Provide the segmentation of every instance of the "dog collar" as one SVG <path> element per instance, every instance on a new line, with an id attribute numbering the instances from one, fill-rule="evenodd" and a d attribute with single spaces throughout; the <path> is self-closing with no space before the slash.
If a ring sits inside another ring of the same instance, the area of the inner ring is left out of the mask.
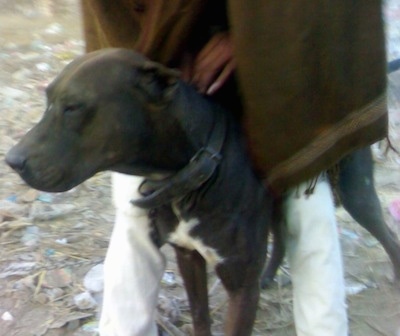
<path id="1" fill-rule="evenodd" d="M 148 209 L 155 208 L 172 202 L 183 197 L 187 194 L 201 187 L 214 173 L 222 158 L 221 152 L 226 134 L 226 119 L 222 114 L 222 112 L 218 112 L 214 122 L 213 128 L 209 137 L 207 145 L 199 149 L 186 166 L 170 177 L 160 180 L 145 179 L 139 187 L 139 192 L 143 197 L 131 201 L 132 204 L 141 208 Z"/>

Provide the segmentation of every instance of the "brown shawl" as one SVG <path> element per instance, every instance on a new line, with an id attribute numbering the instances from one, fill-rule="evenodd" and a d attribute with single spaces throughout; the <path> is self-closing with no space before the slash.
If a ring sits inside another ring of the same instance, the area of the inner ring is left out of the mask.
<path id="1" fill-rule="evenodd" d="M 254 164 L 268 186 L 279 191 L 308 179 L 331 166 L 345 155 L 357 148 L 369 145 L 387 136 L 387 128 L 385 52 L 381 0 L 228 0 L 228 14 L 238 66 L 238 75 L 244 103 L 244 123 Z M 133 48 L 164 64 L 178 64 L 183 51 L 198 40 L 199 48 L 203 42 L 197 32 L 207 30 L 214 22 L 207 22 L 213 14 L 213 9 L 225 7 L 225 1 L 187 0 L 120 0 L 116 1 L 96 0 L 82 0 L 87 47 L 88 51 L 106 47 L 118 47 Z"/>

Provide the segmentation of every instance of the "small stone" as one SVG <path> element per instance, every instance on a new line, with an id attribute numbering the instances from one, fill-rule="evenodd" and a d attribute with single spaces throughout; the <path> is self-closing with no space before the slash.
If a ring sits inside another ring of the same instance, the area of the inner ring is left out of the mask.
<path id="1" fill-rule="evenodd" d="M 49 248 L 45 250 L 45 256 L 49 257 L 54 255 L 56 251 L 54 249 L 50 248 Z"/>
<path id="2" fill-rule="evenodd" d="M 36 64 L 36 68 L 40 71 L 46 72 L 47 71 L 51 70 L 51 69 L 50 65 L 44 62 L 43 62 Z"/>
<path id="3" fill-rule="evenodd" d="M 75 330 L 80 327 L 80 321 L 78 320 L 74 320 L 67 323 L 67 330 Z"/>
<path id="4" fill-rule="evenodd" d="M 72 282 L 71 270 L 70 269 L 62 268 L 63 269 L 58 269 L 47 271 L 44 278 L 43 285 L 44 287 L 51 288 L 61 288 L 69 286 Z"/>
<path id="5" fill-rule="evenodd" d="M 103 300 L 103 292 L 99 292 L 95 293 L 91 293 L 93 298 L 94 298 L 98 306 L 102 306 Z"/>
<path id="6" fill-rule="evenodd" d="M 14 318 L 11 314 L 11 313 L 7 311 L 3 313 L 1 317 L 2 320 L 5 321 L 13 321 L 14 319 Z"/>
<path id="7" fill-rule="evenodd" d="M 85 275 L 84 280 L 84 285 L 86 289 L 90 292 L 99 293 L 97 292 L 102 292 L 104 285 L 104 277 L 103 264 L 99 264 L 95 266 Z"/>
<path id="8" fill-rule="evenodd" d="M 98 321 L 92 321 L 85 323 L 81 328 L 81 330 L 85 332 L 96 333 L 97 336 L 98 332 Z"/>
<path id="9" fill-rule="evenodd" d="M 53 23 L 46 28 L 45 32 L 48 34 L 52 35 L 56 35 L 62 33 L 63 29 L 63 26 L 61 24 L 57 23 Z"/>
<path id="10" fill-rule="evenodd" d="M 30 247 L 35 246 L 39 243 L 40 237 L 39 232 L 39 228 L 36 226 L 28 226 L 25 230 L 25 231 L 22 237 L 21 238 L 21 242 L 26 246 Z"/>
<path id="11" fill-rule="evenodd" d="M 64 245 L 68 243 L 68 239 L 66 238 L 62 238 L 54 240 L 56 241 L 56 243 L 63 245 Z"/>
<path id="12" fill-rule="evenodd" d="M 63 289 L 59 288 L 49 288 L 51 289 L 46 289 L 46 291 L 45 291 L 50 301 L 53 301 L 62 297 L 65 293 Z"/>
<path id="13" fill-rule="evenodd" d="M 94 299 L 89 292 L 84 292 L 79 294 L 74 297 L 74 303 L 78 308 L 82 310 L 87 309 L 95 308 L 97 305 L 96 301 Z"/>
<path id="14" fill-rule="evenodd" d="M 178 321 L 181 314 L 180 309 L 179 303 L 178 302 L 175 298 L 171 298 L 161 295 L 160 295 L 158 299 L 158 301 L 157 308 L 161 311 L 163 316 L 168 318 L 171 323 L 174 323 Z"/>
<path id="15" fill-rule="evenodd" d="M 35 296 L 35 301 L 41 304 L 45 304 L 49 302 L 49 300 L 48 296 L 44 293 L 40 293 Z"/>
<path id="16" fill-rule="evenodd" d="M 162 280 L 162 284 L 166 285 L 168 287 L 175 287 L 177 283 L 176 282 L 176 277 L 174 272 L 170 270 L 166 270 L 165 273 L 164 272 L 161 282 Z"/>
<path id="17" fill-rule="evenodd" d="M 355 295 L 363 291 L 368 288 L 365 284 L 353 282 L 346 284 L 346 289 L 345 287 L 346 295 L 348 296 Z"/>
<path id="18" fill-rule="evenodd" d="M 48 193 L 40 193 L 37 199 L 41 201 L 42 202 L 46 203 L 50 203 L 52 202 L 54 197 L 53 196 L 52 194 Z"/>

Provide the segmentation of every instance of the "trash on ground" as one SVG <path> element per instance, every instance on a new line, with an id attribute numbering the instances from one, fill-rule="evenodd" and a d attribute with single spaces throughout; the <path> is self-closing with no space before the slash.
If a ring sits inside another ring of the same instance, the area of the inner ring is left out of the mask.
<path id="1" fill-rule="evenodd" d="M 395 199 L 397 200 L 393 200 L 389 205 L 389 211 L 391 215 L 395 220 L 400 222 L 400 199 Z"/>
<path id="2" fill-rule="evenodd" d="M 1 317 L 2 320 L 5 321 L 13 321 L 14 319 L 14 318 L 10 312 L 7 311 L 3 313 Z"/>

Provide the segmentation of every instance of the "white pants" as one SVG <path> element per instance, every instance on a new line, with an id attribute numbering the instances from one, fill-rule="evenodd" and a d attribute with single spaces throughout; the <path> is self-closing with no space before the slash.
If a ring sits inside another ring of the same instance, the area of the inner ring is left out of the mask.
<path id="1" fill-rule="evenodd" d="M 112 177 L 113 189 L 113 198 L 116 209 L 116 218 L 104 266 L 104 291 L 103 304 L 100 321 L 100 336 L 157 336 L 158 332 L 155 320 L 156 306 L 158 298 L 160 283 L 165 267 L 165 258 L 151 240 L 148 220 L 146 211 L 133 206 L 129 201 L 138 197 L 137 189 L 143 179 L 126 175 L 114 173 Z"/>
<path id="2" fill-rule="evenodd" d="M 287 229 L 286 240 L 286 252 L 290 266 L 293 286 L 294 314 L 297 336 L 344 336 L 348 335 L 345 296 L 345 290 L 342 261 L 334 210 L 335 210 L 329 183 L 324 177 L 319 177 L 316 187 L 313 193 L 307 196 L 304 192 L 310 183 L 304 183 L 289 192 L 284 204 L 284 210 L 286 214 Z"/>

